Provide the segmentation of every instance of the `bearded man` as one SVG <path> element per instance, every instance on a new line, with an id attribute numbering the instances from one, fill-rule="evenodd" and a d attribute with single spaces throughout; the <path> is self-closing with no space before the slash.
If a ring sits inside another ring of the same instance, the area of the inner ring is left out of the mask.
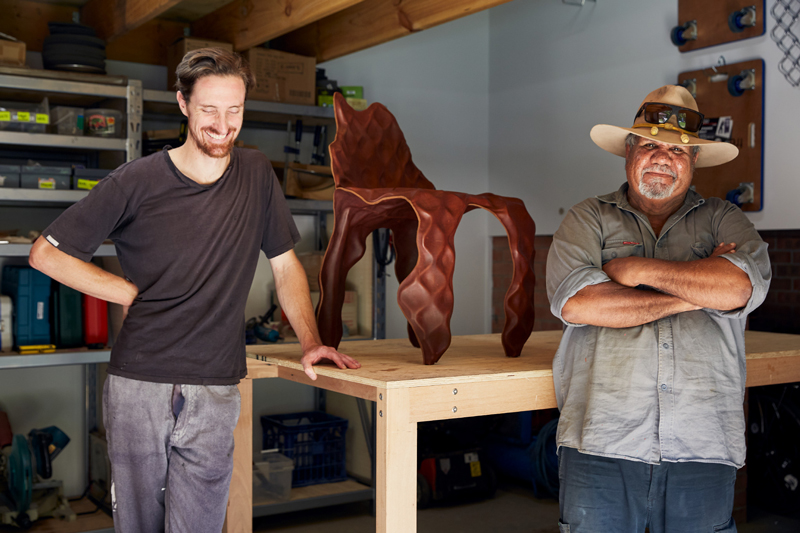
<path id="1" fill-rule="evenodd" d="M 627 181 L 617 192 L 585 200 L 571 209 L 554 236 L 547 263 L 547 288 L 552 312 L 565 323 L 564 334 L 552 366 L 560 415 L 557 437 L 560 475 L 560 531 L 565 532 L 666 532 L 737 531 L 732 515 L 735 476 L 745 459 L 743 398 L 745 385 L 744 329 L 747 315 L 765 299 L 771 275 L 766 245 L 739 208 L 719 198 L 703 198 L 690 188 L 695 168 L 722 164 L 735 158 L 739 151 L 734 145 L 701 139 L 697 134 L 704 119 L 690 93 L 681 86 L 665 86 L 649 94 L 636 112 L 632 129 L 600 124 L 591 130 L 592 141 L 605 150 L 624 158 Z"/>
<path id="2" fill-rule="evenodd" d="M 111 354 L 103 400 L 103 412 L 113 476 L 111 488 L 115 529 L 129 533 L 222 531 L 232 470 L 233 431 L 239 417 L 240 399 L 236 384 L 245 376 L 244 309 L 261 250 L 270 260 L 279 300 L 300 340 L 306 373 L 315 380 L 312 365 L 326 358 L 342 368 L 359 368 L 358 362 L 320 343 L 305 274 L 293 251 L 299 235 L 269 160 L 258 151 L 232 147 L 242 127 L 246 95 L 254 80 L 246 63 L 234 52 L 211 48 L 188 52 L 177 68 L 177 101 L 189 124 L 186 144 L 121 165 L 47 228 L 31 249 L 30 264 L 58 281 L 87 294 L 125 306 L 127 313 Z M 125 278 L 113 275 L 88 262 L 99 245 L 109 236 L 114 242 Z"/>

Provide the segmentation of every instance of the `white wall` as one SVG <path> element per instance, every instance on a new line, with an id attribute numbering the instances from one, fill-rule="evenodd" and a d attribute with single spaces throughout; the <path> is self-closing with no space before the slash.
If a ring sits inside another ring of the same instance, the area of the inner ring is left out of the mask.
<path id="1" fill-rule="evenodd" d="M 764 211 L 748 214 L 758 229 L 787 229 L 800 227 L 796 198 L 800 195 L 800 178 L 795 152 L 800 133 L 800 89 L 790 87 L 776 67 L 783 56 L 769 36 L 775 20 L 768 16 L 765 36 L 682 54 L 670 43 L 669 32 L 677 23 L 677 1 L 649 0 L 590 0 L 582 7 L 566 5 L 556 0 L 526 2 L 519 0 L 490 9 L 490 188 L 494 193 L 522 197 L 537 224 L 537 234 L 552 234 L 561 222 L 560 208 L 566 209 L 588 197 L 616 190 L 624 180 L 623 159 L 600 150 L 589 138 L 589 129 L 598 122 L 624 126 L 631 124 L 638 105 L 647 93 L 664 84 L 675 83 L 679 73 L 709 67 L 723 54 L 728 64 L 759 58 L 766 61 Z M 492 224 L 490 234 L 502 235 L 502 227 Z M 767 0 L 767 13 L 775 2 Z"/>
<path id="2" fill-rule="evenodd" d="M 488 190 L 488 134 L 489 12 L 482 12 L 434 28 L 321 64 L 328 77 L 344 85 L 363 85 L 367 101 L 383 103 L 395 115 L 409 145 L 415 164 L 438 189 L 482 194 Z M 456 235 L 456 262 L 454 279 L 455 308 L 451 325 L 454 334 L 476 334 L 489 332 L 490 297 L 488 288 L 490 248 L 487 230 L 489 214 L 472 211 L 463 218 Z M 387 284 L 387 338 L 406 337 L 406 323 L 396 302 L 397 281 L 390 266 L 391 277 Z"/>

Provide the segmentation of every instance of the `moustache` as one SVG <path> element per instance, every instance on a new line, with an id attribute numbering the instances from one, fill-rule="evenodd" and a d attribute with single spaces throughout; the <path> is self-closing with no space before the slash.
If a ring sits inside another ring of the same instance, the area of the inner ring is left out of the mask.
<path id="1" fill-rule="evenodd" d="M 673 179 L 677 179 L 677 175 L 675 171 L 664 165 L 656 165 L 654 166 L 648 167 L 642 170 L 641 177 L 643 177 L 646 173 L 651 172 L 665 174 L 670 175 Z"/>

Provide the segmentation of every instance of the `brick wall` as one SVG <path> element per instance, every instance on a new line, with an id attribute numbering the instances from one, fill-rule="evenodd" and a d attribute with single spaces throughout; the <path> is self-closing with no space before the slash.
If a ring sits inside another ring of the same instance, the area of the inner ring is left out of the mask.
<path id="1" fill-rule="evenodd" d="M 764 240 L 769 245 L 768 249 L 772 268 L 772 279 L 767 297 L 763 304 L 749 316 L 749 329 L 760 331 L 765 331 L 783 333 L 800 333 L 800 315 L 797 311 L 800 304 L 800 230 L 767 230 L 759 232 Z"/>
<path id="2" fill-rule="evenodd" d="M 493 237 L 492 298 L 492 333 L 502 333 L 505 316 L 503 304 L 506 291 L 510 285 L 513 267 L 508 241 L 504 235 L 500 237 Z M 535 314 L 534 331 L 561 329 L 561 322 L 553 316 L 549 309 L 545 283 L 545 272 L 547 255 L 553 236 L 536 236 L 534 243 L 535 248 L 534 271 L 536 278 L 534 297 Z"/>

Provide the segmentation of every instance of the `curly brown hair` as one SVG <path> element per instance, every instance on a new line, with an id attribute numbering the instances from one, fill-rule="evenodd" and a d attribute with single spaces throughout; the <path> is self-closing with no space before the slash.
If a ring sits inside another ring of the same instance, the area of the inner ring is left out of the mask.
<path id="1" fill-rule="evenodd" d="M 256 83 L 254 77 L 246 60 L 237 53 L 220 48 L 202 48 L 188 52 L 176 68 L 176 78 L 175 89 L 181 92 L 185 100 L 189 102 L 195 82 L 200 78 L 208 75 L 226 76 L 239 76 L 245 84 L 245 98 L 250 88 Z"/>

